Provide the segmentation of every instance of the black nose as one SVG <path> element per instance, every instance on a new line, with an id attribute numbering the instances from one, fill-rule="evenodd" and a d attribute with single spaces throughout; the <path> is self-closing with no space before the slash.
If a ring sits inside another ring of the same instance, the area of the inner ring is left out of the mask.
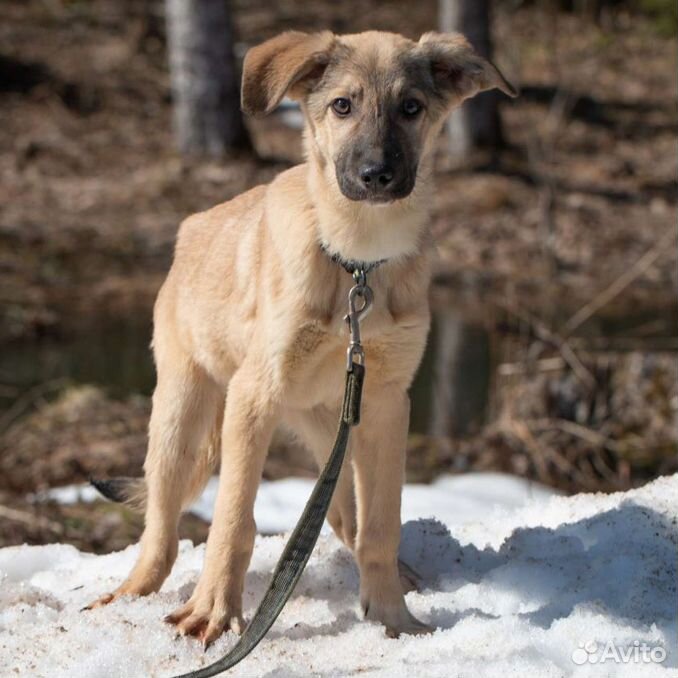
<path id="1" fill-rule="evenodd" d="M 359 171 L 359 175 L 363 183 L 368 187 L 377 189 L 385 187 L 390 183 L 393 178 L 393 170 L 387 165 L 382 163 L 380 164 L 367 164 L 362 166 Z"/>

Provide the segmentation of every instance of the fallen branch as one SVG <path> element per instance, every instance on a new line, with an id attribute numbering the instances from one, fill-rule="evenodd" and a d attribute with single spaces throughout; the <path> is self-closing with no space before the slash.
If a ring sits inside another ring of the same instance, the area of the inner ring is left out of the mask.
<path id="1" fill-rule="evenodd" d="M 10 426 L 17 419 L 44 394 L 61 388 L 67 381 L 65 378 L 58 378 L 37 385 L 29 389 L 17 399 L 0 418 L 0 434 L 3 434 Z"/>
<path id="2" fill-rule="evenodd" d="M 621 450 L 620 446 L 612 439 L 592 429 L 568 420 L 554 418 L 552 419 L 541 419 L 530 421 L 530 425 L 539 429 L 546 429 L 555 428 L 569 434 L 587 441 L 593 445 L 605 448 L 619 455 Z"/>
<path id="3" fill-rule="evenodd" d="M 498 366 L 497 371 L 500 376 L 510 376 L 528 373 L 532 371 L 537 371 L 541 372 L 548 371 L 557 371 L 562 369 L 566 363 L 562 357 L 554 357 L 552 358 L 545 358 L 534 361 L 534 364 L 530 364 L 526 361 L 522 361 L 509 363 L 503 363 Z"/>
<path id="4" fill-rule="evenodd" d="M 540 443 L 535 437 L 529 425 L 524 421 L 512 420 L 509 424 L 509 428 L 516 437 L 523 442 L 527 451 L 534 462 L 537 469 L 540 480 L 546 484 L 553 484 L 546 461 L 550 461 L 560 472 L 570 476 L 580 487 L 592 490 L 598 489 L 591 479 L 594 475 L 586 475 L 572 462 L 549 445 Z"/>
<path id="5" fill-rule="evenodd" d="M 14 509 L 0 504 L 0 517 L 25 524 L 35 527 L 49 530 L 58 535 L 62 535 L 64 531 L 63 525 L 47 519 L 40 516 L 36 516 L 26 511 Z"/>
<path id="6" fill-rule="evenodd" d="M 665 233 L 658 243 L 648 251 L 620 276 L 588 303 L 577 311 L 564 325 L 561 332 L 562 338 L 567 338 L 594 314 L 622 292 L 629 285 L 651 267 L 666 250 L 673 251 L 675 246 L 675 242 L 671 245 L 676 238 L 675 229 L 672 225 Z"/>
<path id="7" fill-rule="evenodd" d="M 595 387 L 595 380 L 593 376 L 580 360 L 572 348 L 566 340 L 551 330 L 540 320 L 524 309 L 498 302 L 499 306 L 508 312 L 513 314 L 517 317 L 531 326 L 539 339 L 554 346 L 560 353 L 562 357 L 578 378 L 589 388 Z"/>

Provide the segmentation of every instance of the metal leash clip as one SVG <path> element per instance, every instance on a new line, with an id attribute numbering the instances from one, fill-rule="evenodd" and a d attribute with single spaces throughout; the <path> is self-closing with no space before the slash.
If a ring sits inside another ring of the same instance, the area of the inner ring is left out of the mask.
<path id="1" fill-rule="evenodd" d="M 365 269 L 354 270 L 353 277 L 356 283 L 350 290 L 348 298 L 349 312 L 345 317 L 350 331 L 350 342 L 347 351 L 347 371 L 351 373 L 354 362 L 364 365 L 365 355 L 361 342 L 360 327 L 360 322 L 367 316 L 371 309 L 373 298 L 372 289 L 367 285 Z"/>

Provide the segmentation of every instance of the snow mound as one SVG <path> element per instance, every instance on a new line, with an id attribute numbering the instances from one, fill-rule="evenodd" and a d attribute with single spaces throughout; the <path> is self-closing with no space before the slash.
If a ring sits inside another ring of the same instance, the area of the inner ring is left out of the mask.
<path id="1" fill-rule="evenodd" d="M 228 675 L 274 678 L 369 676 L 388 678 L 482 676 L 553 678 L 563 676 L 678 677 L 677 632 L 678 476 L 671 476 L 624 494 L 542 498 L 447 525 L 433 519 L 421 519 L 404 524 L 401 557 L 422 575 L 422 591 L 406 596 L 413 614 L 438 628 L 432 636 L 388 639 L 379 625 L 361 620 L 358 602 L 358 575 L 352 557 L 332 535 L 322 536 L 292 599 L 260 646 Z M 204 654 L 196 640 L 180 638 L 161 619 L 190 595 L 200 570 L 205 548 L 182 542 L 177 564 L 161 592 L 142 599 L 124 599 L 98 611 L 80 612 L 81 607 L 117 584 L 126 575 L 136 555 L 137 546 L 104 556 L 87 555 L 65 545 L 11 547 L 0 550 L 0 676 L 109 678 L 170 676 L 213 662 L 236 641 L 232 632 L 223 636 Z M 251 616 L 284 544 L 283 536 L 258 537 L 246 584 L 245 610 Z"/>

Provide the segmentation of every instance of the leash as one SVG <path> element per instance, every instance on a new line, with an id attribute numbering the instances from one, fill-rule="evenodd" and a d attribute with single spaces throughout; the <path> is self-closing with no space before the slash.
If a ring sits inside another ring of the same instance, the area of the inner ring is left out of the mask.
<path id="1" fill-rule="evenodd" d="M 269 586 L 252 619 L 235 645 L 226 655 L 209 666 L 173 678 L 208 678 L 219 674 L 231 668 L 252 652 L 276 620 L 293 591 L 311 555 L 327 513 L 338 478 L 347 447 L 351 427 L 359 424 L 361 397 L 365 371 L 365 357 L 360 334 L 360 323 L 370 311 L 373 298 L 373 293 L 366 280 L 365 268 L 355 268 L 352 272 L 355 284 L 349 291 L 348 301 L 349 311 L 345 318 L 348 324 L 350 337 L 347 355 L 345 388 L 338 430 L 332 451 L 297 524 L 276 566 Z"/>

